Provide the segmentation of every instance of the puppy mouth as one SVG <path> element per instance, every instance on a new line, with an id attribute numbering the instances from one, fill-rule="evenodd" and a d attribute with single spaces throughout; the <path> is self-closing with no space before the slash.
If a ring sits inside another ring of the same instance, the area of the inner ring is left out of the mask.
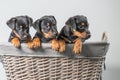
<path id="1" fill-rule="evenodd" d="M 85 32 L 81 32 L 74 30 L 73 31 L 74 36 L 78 36 L 77 37 L 87 40 L 86 39 L 90 38 L 91 35 L 84 31 Z"/>
<path id="2" fill-rule="evenodd" d="M 20 37 L 21 40 L 25 40 L 29 37 L 27 35 L 23 35 Z"/>
<path id="3" fill-rule="evenodd" d="M 27 39 L 29 34 L 23 34 L 17 33 L 14 29 L 13 31 L 14 33 L 18 38 L 22 40 L 26 40 Z"/>
<path id="4" fill-rule="evenodd" d="M 20 33 L 19 36 L 17 35 L 18 38 L 22 40 L 27 40 L 29 36 L 28 35 L 30 34 L 21 35 Z"/>
<path id="5" fill-rule="evenodd" d="M 86 38 L 87 37 L 87 33 L 86 32 L 82 32 L 81 35 L 82 38 Z"/>
<path id="6" fill-rule="evenodd" d="M 87 37 L 84 39 L 88 39 L 92 36 L 89 34 L 87 34 Z"/>
<path id="7" fill-rule="evenodd" d="M 54 33 L 56 32 L 51 31 L 51 30 L 47 32 L 46 33 L 43 29 L 42 32 L 45 38 L 56 38 L 57 34 Z"/>
<path id="8" fill-rule="evenodd" d="M 51 38 L 53 33 L 51 31 L 47 33 L 44 33 L 44 37 L 47 38 Z"/>
<path id="9" fill-rule="evenodd" d="M 82 32 L 84 33 L 81 33 L 82 37 L 82 40 L 83 42 L 91 37 L 91 35 L 86 32 Z"/>

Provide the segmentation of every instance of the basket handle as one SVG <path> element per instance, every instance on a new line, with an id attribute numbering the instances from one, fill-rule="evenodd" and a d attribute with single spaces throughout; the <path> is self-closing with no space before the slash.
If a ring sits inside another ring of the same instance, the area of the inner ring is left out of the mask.
<path id="1" fill-rule="evenodd" d="M 107 42 L 108 41 L 108 37 L 106 32 L 103 32 L 102 37 L 102 41 L 103 41 Z"/>
<path id="2" fill-rule="evenodd" d="M 4 56 L 0 55 L 0 62 L 4 62 L 2 60 L 2 57 Z"/>
<path id="3" fill-rule="evenodd" d="M 102 41 L 107 42 L 108 40 L 107 32 L 103 32 L 102 37 Z M 106 70 L 106 65 L 104 61 L 104 70 Z"/>

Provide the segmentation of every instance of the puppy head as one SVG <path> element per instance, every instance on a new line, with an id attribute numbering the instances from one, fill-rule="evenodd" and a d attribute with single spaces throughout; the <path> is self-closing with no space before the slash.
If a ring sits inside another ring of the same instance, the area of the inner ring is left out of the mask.
<path id="1" fill-rule="evenodd" d="M 33 22 L 32 18 L 31 18 L 27 16 L 16 16 L 18 17 L 11 18 L 11 19 L 7 21 L 7 24 L 12 30 L 13 31 L 18 35 L 17 38 L 19 36 L 20 39 L 25 40 L 28 38 L 29 34 L 29 28 L 32 24 L 32 20 Z"/>
<path id="2" fill-rule="evenodd" d="M 68 19 L 68 22 L 67 20 L 66 25 L 69 25 L 71 29 L 72 32 L 75 33 L 75 36 L 81 37 L 81 38 L 86 40 L 86 39 L 90 38 L 91 34 L 90 36 L 90 31 L 88 30 L 89 26 L 88 22 L 86 17 L 82 15 L 76 15 L 78 16 L 74 16 Z"/>
<path id="3" fill-rule="evenodd" d="M 37 31 L 38 32 L 42 34 L 45 38 L 56 38 L 58 34 L 56 23 L 56 18 L 55 20 L 54 16 L 45 16 L 41 18 L 36 21 L 33 26 Z"/>

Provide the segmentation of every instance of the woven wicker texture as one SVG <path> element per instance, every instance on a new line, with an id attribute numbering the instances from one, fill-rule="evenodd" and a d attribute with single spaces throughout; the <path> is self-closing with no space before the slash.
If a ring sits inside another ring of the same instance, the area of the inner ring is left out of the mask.
<path id="1" fill-rule="evenodd" d="M 104 57 L 83 59 L 82 58 L 80 59 L 62 58 L 49 58 L 31 57 L 24 57 L 16 56 L 18 57 L 10 56 L 3 56 L 2 59 L 3 63 L 6 73 L 8 80 L 99 80 L 102 73 L 102 64 L 104 63 L 105 59 Z"/>

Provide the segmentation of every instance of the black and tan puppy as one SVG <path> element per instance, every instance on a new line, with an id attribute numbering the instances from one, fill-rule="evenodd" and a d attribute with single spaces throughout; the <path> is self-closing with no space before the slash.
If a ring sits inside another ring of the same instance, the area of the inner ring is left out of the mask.
<path id="1" fill-rule="evenodd" d="M 54 50 L 58 50 L 59 46 L 57 38 L 58 37 L 58 33 L 56 24 L 56 20 L 54 16 L 43 16 L 43 17 L 35 21 L 33 25 L 34 29 L 37 31 L 33 39 L 34 48 L 37 48 L 41 46 L 41 42 L 46 43 L 51 42 L 52 44 L 52 49 Z"/>
<path id="2" fill-rule="evenodd" d="M 86 39 L 90 38 L 90 31 L 88 29 L 89 25 L 86 17 L 82 15 L 78 15 L 71 17 L 66 21 L 65 25 L 62 29 L 60 33 L 59 38 L 60 39 L 59 42 L 60 46 L 59 51 L 61 52 L 65 51 L 65 45 L 66 47 L 65 42 L 70 43 L 74 43 L 73 51 L 77 54 L 81 52 L 82 48 L 82 41 L 83 43 Z"/>
<path id="3" fill-rule="evenodd" d="M 31 48 L 32 46 L 31 37 L 29 33 L 29 29 L 32 24 L 33 21 L 32 18 L 31 18 L 27 16 L 16 16 L 18 17 L 14 17 L 7 21 L 7 25 L 12 29 L 12 31 L 9 38 L 9 42 L 13 42 L 12 43 L 14 46 L 19 48 L 22 42 L 24 42 L 28 43 L 28 47 Z"/>

